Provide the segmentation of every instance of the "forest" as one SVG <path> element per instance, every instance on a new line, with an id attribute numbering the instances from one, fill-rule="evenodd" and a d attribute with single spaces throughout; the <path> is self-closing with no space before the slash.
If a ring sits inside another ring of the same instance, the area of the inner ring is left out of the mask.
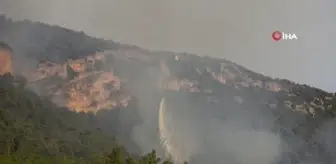
<path id="1" fill-rule="evenodd" d="M 123 146 L 118 144 L 113 136 L 102 132 L 98 127 L 94 126 L 97 118 L 89 113 L 74 113 L 65 109 L 61 109 L 57 107 L 49 101 L 24 88 L 24 82 L 16 80 L 13 76 L 8 74 L 0 77 L 0 153 L 0 164 L 28 163 L 41 164 L 57 163 L 62 164 L 143 164 L 172 163 L 169 161 L 164 161 L 157 157 L 154 150 L 143 156 L 136 156 L 127 152 Z"/>

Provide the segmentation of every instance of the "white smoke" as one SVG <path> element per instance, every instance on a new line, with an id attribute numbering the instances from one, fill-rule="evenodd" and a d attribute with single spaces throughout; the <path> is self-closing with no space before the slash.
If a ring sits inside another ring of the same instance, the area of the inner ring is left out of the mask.
<path id="1" fill-rule="evenodd" d="M 167 109 L 166 111 L 166 102 L 164 97 L 161 101 L 160 105 L 159 116 L 159 123 L 160 137 L 162 144 L 167 152 L 168 156 L 172 157 L 175 162 L 182 163 L 183 161 L 187 161 L 189 160 L 191 155 L 197 150 L 198 144 L 197 142 L 192 142 L 197 140 L 193 134 L 186 137 L 188 132 L 185 125 L 182 125 L 178 127 L 173 124 L 171 124 L 175 121 L 185 121 L 183 120 L 174 120 L 173 116 L 171 114 Z M 186 132 L 185 134 L 183 133 Z"/>
<path id="2" fill-rule="evenodd" d="M 166 151 L 176 163 L 181 163 L 184 161 L 193 161 L 193 163 L 202 163 L 207 162 L 225 164 L 270 164 L 277 161 L 281 155 L 282 147 L 281 148 L 282 141 L 277 135 L 265 130 L 254 130 L 246 128 L 242 128 L 239 124 L 239 119 L 233 119 L 229 121 L 224 121 L 214 118 L 207 118 L 202 116 L 198 113 L 183 107 L 176 109 L 172 109 L 166 106 L 169 103 L 164 97 L 160 103 L 159 122 L 160 136 L 162 144 Z"/>

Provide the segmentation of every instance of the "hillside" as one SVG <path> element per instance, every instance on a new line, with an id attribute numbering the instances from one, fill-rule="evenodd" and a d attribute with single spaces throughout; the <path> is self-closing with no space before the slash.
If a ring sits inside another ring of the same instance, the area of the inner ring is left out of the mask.
<path id="1" fill-rule="evenodd" d="M 87 115 L 94 119 L 101 128 L 104 134 L 113 135 L 123 144 L 137 154 L 147 152 L 152 148 L 156 149 L 161 156 L 165 153 L 159 143 L 158 128 L 158 110 L 161 98 L 166 96 L 169 100 L 171 108 L 184 108 L 197 109 L 221 120 L 231 120 L 235 123 L 243 124 L 245 129 L 265 129 L 280 136 L 287 146 L 285 151 L 281 153 L 278 163 L 302 163 L 312 162 L 331 163 L 336 161 L 333 155 L 333 148 L 327 145 L 334 142 L 326 139 L 332 138 L 332 132 L 326 126 L 333 123 L 336 108 L 336 95 L 305 85 L 296 84 L 285 79 L 273 79 L 251 71 L 243 67 L 224 59 L 209 58 L 186 53 L 160 52 L 149 51 L 135 46 L 130 46 L 87 36 L 82 32 L 77 32 L 62 28 L 28 21 L 14 22 L 2 16 L 0 20 L 0 39 L 13 47 L 13 74 L 24 76 L 27 80 L 26 87 L 57 106 L 56 108 L 65 112 L 73 111 L 79 115 Z M 80 123 L 82 128 L 92 128 L 92 123 Z M 316 139 L 320 135 L 325 134 L 320 143 Z M 193 161 L 194 156 L 183 160 Z M 194 104 L 194 107 L 186 107 L 186 104 Z M 95 148 L 90 147 L 90 151 L 95 152 Z M 101 147 L 97 142 L 96 147 Z"/>
<path id="2" fill-rule="evenodd" d="M 54 163 L 71 164 L 90 163 L 97 164 L 101 163 L 110 164 L 123 163 L 126 161 L 131 164 L 144 163 L 156 163 L 162 161 L 156 157 L 155 151 L 141 157 L 138 155 L 131 154 L 118 145 L 113 135 L 107 131 L 101 130 L 99 122 L 105 117 L 110 116 L 109 120 L 109 124 L 115 124 L 117 119 L 112 116 L 116 116 L 118 111 L 97 113 L 94 117 L 91 113 L 75 113 L 70 111 L 65 108 L 58 108 L 48 100 L 40 97 L 34 93 L 24 89 L 26 83 L 17 80 L 12 76 L 8 74 L 0 77 L 0 135 L 0 164 L 21 163 L 39 163 L 43 164 Z"/>

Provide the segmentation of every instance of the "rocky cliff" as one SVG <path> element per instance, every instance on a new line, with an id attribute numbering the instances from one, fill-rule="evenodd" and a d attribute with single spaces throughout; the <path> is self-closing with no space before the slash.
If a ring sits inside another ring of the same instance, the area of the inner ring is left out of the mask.
<path id="1" fill-rule="evenodd" d="M 105 71 L 101 69 L 104 65 L 105 57 L 103 53 L 99 53 L 74 60 L 70 59 L 64 63 L 55 63 L 48 61 L 39 63 L 33 73 L 25 75 L 29 80 L 30 85 L 39 87 L 40 94 L 50 97 L 57 105 L 67 107 L 71 110 L 79 112 L 95 112 L 101 109 L 111 109 L 119 107 L 127 107 L 130 96 L 123 91 L 121 87 L 121 82 L 120 78 L 114 75 L 113 71 Z"/>
<path id="2" fill-rule="evenodd" d="M 13 50 L 12 49 L 8 44 L 1 42 L 0 43 L 0 75 L 3 75 L 7 73 L 12 73 L 12 54 Z"/>
<path id="3" fill-rule="evenodd" d="M 320 90 L 311 88 L 280 80 L 264 77 L 260 79 L 257 74 L 250 72 L 244 68 L 227 61 L 217 61 L 213 59 L 199 59 L 205 63 L 199 63 L 198 68 L 192 67 L 193 55 L 180 57 L 179 60 L 173 59 L 159 59 L 159 60 L 147 58 L 137 59 L 123 55 L 126 50 L 100 52 L 96 54 L 87 56 L 73 60 L 71 59 L 64 63 L 53 63 L 49 61 L 43 62 L 37 65 L 34 73 L 26 75 L 31 83 L 38 83 L 42 86 L 43 94 L 50 96 L 57 104 L 66 106 L 73 110 L 80 111 L 92 111 L 102 109 L 121 107 L 125 107 L 131 96 L 121 87 L 129 82 L 135 81 L 135 77 L 127 75 L 121 66 L 111 64 L 109 60 L 107 64 L 105 57 L 113 58 L 113 63 L 127 63 L 138 62 L 144 70 L 139 70 L 130 66 L 127 69 L 131 71 L 145 72 L 143 78 L 153 78 L 153 86 L 159 90 L 164 90 L 194 92 L 220 93 L 220 89 L 226 87 L 234 89 L 237 93 L 244 92 L 262 91 L 277 94 L 284 99 L 263 100 L 265 104 L 273 108 L 281 104 L 294 111 L 300 111 L 312 115 L 316 114 L 316 110 L 323 111 L 330 111 L 333 107 L 332 103 L 336 95 L 326 93 Z M 302 91 L 306 92 L 310 90 L 322 93 L 317 97 L 306 95 L 306 100 L 302 96 Z M 146 68 L 146 63 L 153 63 L 152 67 L 158 72 L 152 75 L 150 69 Z M 243 103 L 244 99 L 238 95 L 233 95 L 234 100 Z M 120 70 L 121 74 L 126 74 L 118 76 L 113 70 Z M 135 53 L 133 57 L 140 57 Z M 214 64 L 207 64 L 208 60 Z"/>

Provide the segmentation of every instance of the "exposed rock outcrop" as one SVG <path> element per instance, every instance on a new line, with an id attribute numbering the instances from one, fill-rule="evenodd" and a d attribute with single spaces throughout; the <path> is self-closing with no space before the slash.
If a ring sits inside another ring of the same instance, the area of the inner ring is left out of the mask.
<path id="1" fill-rule="evenodd" d="M 8 73 L 12 74 L 12 53 L 13 51 L 11 47 L 7 44 L 3 42 L 0 42 L 0 75 L 4 75 L 4 74 Z"/>
<path id="2" fill-rule="evenodd" d="M 116 76 L 113 72 L 100 70 L 104 64 L 105 56 L 101 53 L 95 54 L 73 60 L 69 59 L 66 63 L 55 63 L 48 61 L 40 63 L 35 70 L 35 73 L 28 75 L 31 83 L 36 83 L 44 95 L 49 96 L 58 106 L 65 106 L 74 111 L 81 112 L 95 112 L 102 109 L 111 109 L 119 107 L 124 108 L 128 106 L 128 101 L 130 101 L 130 95 L 129 95 L 121 89 L 122 84 L 120 78 Z"/>

